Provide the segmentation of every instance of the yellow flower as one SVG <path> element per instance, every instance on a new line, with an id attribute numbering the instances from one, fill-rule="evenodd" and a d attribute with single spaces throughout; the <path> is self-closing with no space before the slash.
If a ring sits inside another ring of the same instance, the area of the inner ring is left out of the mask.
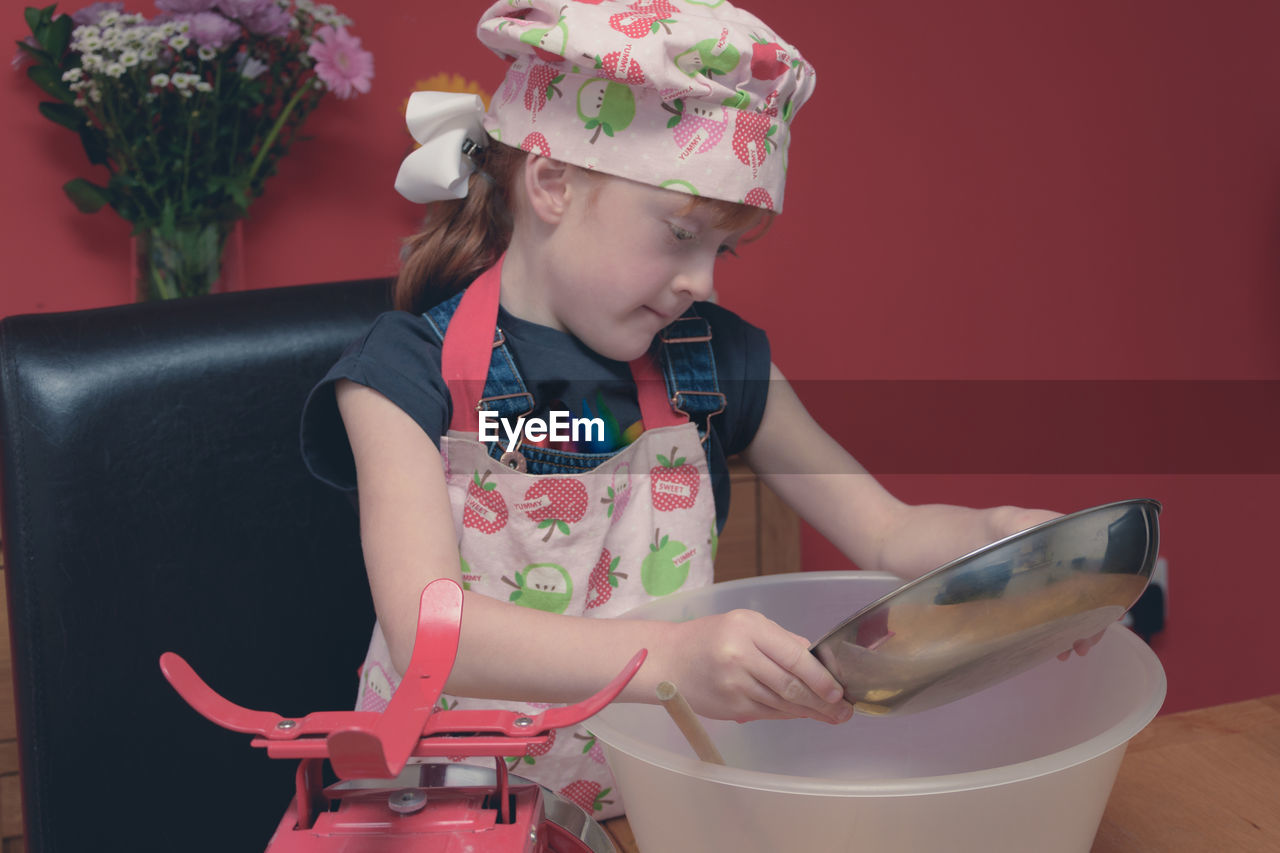
<path id="1" fill-rule="evenodd" d="M 492 94 L 485 90 L 475 81 L 469 79 L 458 73 L 440 73 L 416 82 L 413 91 L 433 91 L 465 93 L 479 95 L 487 111 Z M 408 107 L 408 98 L 402 103 L 402 111 Z"/>
<path id="2" fill-rule="evenodd" d="M 440 73 L 416 82 L 413 91 L 425 91 L 454 92 L 479 95 L 486 110 L 492 96 L 475 81 L 469 79 L 458 73 Z M 403 102 L 401 108 L 402 115 L 408 108 L 408 97 Z M 421 146 L 415 142 L 414 149 Z"/>

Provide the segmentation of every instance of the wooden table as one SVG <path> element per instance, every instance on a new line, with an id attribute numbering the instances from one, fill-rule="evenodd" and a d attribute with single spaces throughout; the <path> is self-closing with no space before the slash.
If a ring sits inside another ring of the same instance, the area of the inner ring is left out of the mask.
<path id="1" fill-rule="evenodd" d="M 1236 853 L 1273 853 L 1280 850 L 1280 699 L 1279 695 L 1159 717 L 1130 742 L 1092 848 L 1093 853 L 1201 853 L 1221 851 Z M 604 823 L 620 853 L 640 853 L 624 816 Z"/>

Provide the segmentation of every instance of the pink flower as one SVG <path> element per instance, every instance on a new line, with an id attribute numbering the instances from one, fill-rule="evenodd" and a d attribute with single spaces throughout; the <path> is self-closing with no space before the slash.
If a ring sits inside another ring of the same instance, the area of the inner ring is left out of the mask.
<path id="1" fill-rule="evenodd" d="M 315 32 L 315 40 L 308 50 L 308 55 L 316 60 L 316 72 L 321 81 L 341 99 L 347 99 L 357 92 L 364 94 L 369 91 L 374 71 L 372 54 L 362 49 L 360 38 L 348 34 L 345 29 L 335 29 L 329 26 L 322 26 Z"/>

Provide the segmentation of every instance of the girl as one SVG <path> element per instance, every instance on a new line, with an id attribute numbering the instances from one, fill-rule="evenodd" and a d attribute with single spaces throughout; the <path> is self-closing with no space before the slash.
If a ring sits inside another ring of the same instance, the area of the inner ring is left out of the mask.
<path id="1" fill-rule="evenodd" d="M 474 96 L 417 93 L 409 102 L 408 125 L 423 146 L 405 159 L 396 186 L 407 198 L 432 203 L 424 231 L 409 242 L 397 289 L 398 312 L 382 316 L 313 391 L 304 418 L 304 451 L 315 474 L 358 495 L 364 551 L 378 622 L 362 674 L 360 708 L 383 708 L 410 657 L 420 589 L 433 578 L 452 577 L 467 589 L 459 655 L 446 689 L 464 707 L 570 702 L 594 693 L 642 646 L 650 655 L 622 699 L 652 703 L 659 681 L 673 680 L 700 715 L 725 719 L 807 717 L 840 724 L 853 714 L 837 682 L 807 650 L 810 642 L 747 610 L 675 624 L 609 618 L 655 596 L 710 582 L 717 534 L 727 512 L 726 456 L 739 453 L 770 486 L 860 566 L 913 577 L 965 552 L 1051 517 L 1042 511 L 904 505 L 888 493 L 813 421 L 769 356 L 764 333 L 708 301 L 718 258 L 750 238 L 781 208 L 790 122 L 814 89 L 814 68 L 760 20 L 724 2 L 569 2 L 496 3 L 480 19 L 479 38 L 512 64 L 486 115 Z M 520 773 L 567 792 L 591 792 L 583 804 L 599 818 L 618 814 L 622 806 L 589 733 L 561 731 L 549 753 L 527 757 Z M 599 429 L 574 437 L 513 432 L 557 412 L 571 412 Z"/>

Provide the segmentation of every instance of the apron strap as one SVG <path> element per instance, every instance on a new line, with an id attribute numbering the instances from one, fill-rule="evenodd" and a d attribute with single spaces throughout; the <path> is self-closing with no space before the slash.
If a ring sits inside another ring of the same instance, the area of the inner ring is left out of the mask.
<path id="1" fill-rule="evenodd" d="M 441 356 L 442 373 L 452 400 L 451 430 L 477 433 L 479 426 L 478 407 L 483 398 L 494 347 L 502 342 L 501 334 L 495 342 L 503 257 L 478 277 L 464 291 L 444 334 Z M 646 353 L 629 364 L 636 387 L 644 430 L 682 424 L 688 421 L 688 416 L 674 410 L 666 388 L 666 382 L 651 353 Z"/>
<path id="2" fill-rule="evenodd" d="M 484 272 L 466 288 L 449 324 L 442 344 L 441 370 L 452 400 L 451 429 L 476 434 L 479 428 L 478 403 L 482 398 L 492 355 L 500 292 L 502 257 L 498 262 Z"/>
<path id="3" fill-rule="evenodd" d="M 673 408 L 672 401 L 667 394 L 667 386 L 664 377 L 655 364 L 652 352 L 647 352 L 629 363 L 636 388 L 644 429 L 648 430 L 660 427 L 679 425 L 688 422 L 688 417 Z"/>

